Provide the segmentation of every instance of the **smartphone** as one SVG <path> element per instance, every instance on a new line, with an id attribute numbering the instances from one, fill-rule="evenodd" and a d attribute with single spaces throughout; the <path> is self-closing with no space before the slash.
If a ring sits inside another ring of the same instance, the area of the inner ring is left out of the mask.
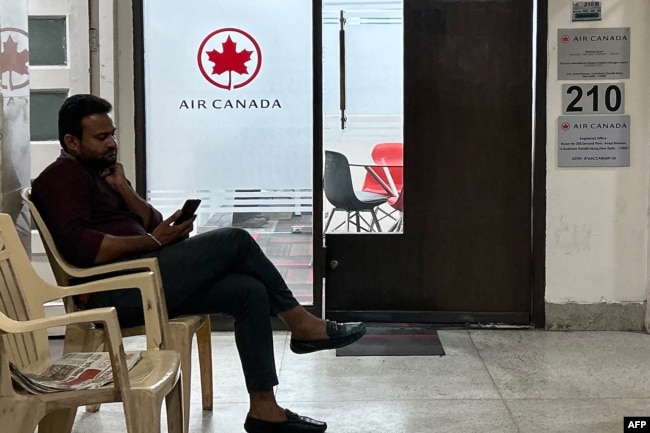
<path id="1" fill-rule="evenodd" d="M 195 213 L 198 208 L 201 201 L 200 199 L 187 199 L 184 204 L 181 210 L 181 215 L 174 221 L 173 225 L 177 225 L 182 223 L 186 221 L 192 217 Z"/>

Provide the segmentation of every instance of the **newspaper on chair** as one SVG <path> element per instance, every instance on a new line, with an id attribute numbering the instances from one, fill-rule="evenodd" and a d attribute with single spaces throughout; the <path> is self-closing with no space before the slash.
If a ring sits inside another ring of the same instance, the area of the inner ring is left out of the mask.
<path id="1" fill-rule="evenodd" d="M 14 365 L 10 364 L 11 377 L 15 382 L 29 393 L 34 394 L 95 388 L 101 387 L 113 381 L 110 357 L 107 352 L 89 352 L 87 353 L 69 353 L 57 360 L 49 367 L 42 372 L 37 374 L 20 372 Z M 142 353 L 138 351 L 126 352 L 126 363 L 129 370 L 142 358 Z"/>

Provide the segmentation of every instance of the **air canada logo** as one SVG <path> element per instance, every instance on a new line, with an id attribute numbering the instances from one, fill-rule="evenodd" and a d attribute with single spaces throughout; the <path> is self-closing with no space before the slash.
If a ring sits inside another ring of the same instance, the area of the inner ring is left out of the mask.
<path id="1" fill-rule="evenodd" d="M 246 86 L 256 78 L 262 65 L 262 54 L 259 44 L 251 35 L 241 29 L 233 28 L 222 28 L 210 33 L 202 42 L 198 50 L 197 57 L 198 66 L 204 78 L 214 86 L 227 90 L 237 89 Z"/>
<path id="2" fill-rule="evenodd" d="M 29 83 L 29 73 L 28 69 L 29 57 L 28 35 L 26 31 L 21 29 L 8 27 L 6 28 L 0 28 L 0 37 L 2 48 L 0 56 L 1 76 L 0 81 L 3 89 L 14 90 L 20 89 L 26 87 Z"/>

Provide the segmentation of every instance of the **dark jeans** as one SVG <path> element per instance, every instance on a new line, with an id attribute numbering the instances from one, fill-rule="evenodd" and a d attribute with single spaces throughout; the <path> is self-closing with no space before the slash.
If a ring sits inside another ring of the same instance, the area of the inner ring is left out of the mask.
<path id="1" fill-rule="evenodd" d="M 175 317 L 186 314 L 230 314 L 235 318 L 234 332 L 248 391 L 252 392 L 269 390 L 278 383 L 274 359 L 272 332 L 270 317 L 286 311 L 298 305 L 279 272 L 246 230 L 234 228 L 223 228 L 197 235 L 178 243 L 166 246 L 158 251 L 140 257 L 158 257 L 169 315 Z M 89 300 L 88 307 L 116 306 L 121 326 L 134 326 L 143 324 L 142 304 L 139 291 L 130 289 L 94 294 Z"/>

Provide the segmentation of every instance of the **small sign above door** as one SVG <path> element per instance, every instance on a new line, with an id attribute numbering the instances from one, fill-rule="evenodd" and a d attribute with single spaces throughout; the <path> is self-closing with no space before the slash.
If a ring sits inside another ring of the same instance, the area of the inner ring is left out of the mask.
<path id="1" fill-rule="evenodd" d="M 602 19 L 601 6 L 601 1 L 574 1 L 572 6 L 572 21 L 599 21 Z"/>

